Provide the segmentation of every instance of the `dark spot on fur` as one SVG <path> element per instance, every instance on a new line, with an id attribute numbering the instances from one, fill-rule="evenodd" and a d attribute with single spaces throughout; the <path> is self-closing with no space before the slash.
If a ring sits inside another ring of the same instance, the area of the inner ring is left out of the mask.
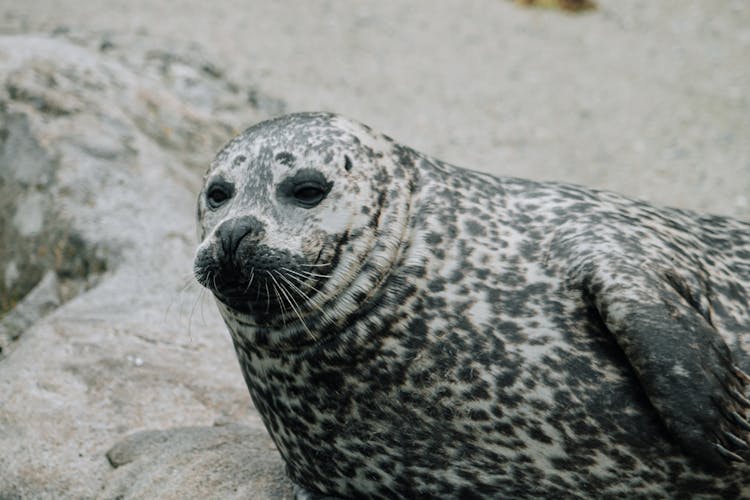
<path id="1" fill-rule="evenodd" d="M 469 235 L 474 236 L 482 236 L 486 234 L 484 227 L 476 221 L 472 219 L 465 220 L 465 226 L 467 231 Z"/>
<path id="2" fill-rule="evenodd" d="M 278 162 L 290 168 L 294 166 L 296 160 L 294 155 L 288 152 L 281 152 L 275 155 L 275 160 Z"/>

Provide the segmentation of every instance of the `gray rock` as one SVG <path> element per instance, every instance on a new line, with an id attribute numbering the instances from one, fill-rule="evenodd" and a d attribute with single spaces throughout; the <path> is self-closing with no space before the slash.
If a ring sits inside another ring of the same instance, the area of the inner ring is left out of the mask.
<path id="1" fill-rule="evenodd" d="M 28 328 L 60 305 L 59 283 L 55 271 L 48 271 L 39 283 L 7 314 L 0 321 L 0 359 L 9 354 L 9 347 Z"/>
<path id="2" fill-rule="evenodd" d="M 283 464 L 265 430 L 232 424 L 219 427 L 192 427 L 159 431 L 145 431 L 129 436 L 111 449 L 106 456 L 117 470 L 101 496 L 105 498 L 257 498 L 262 495 L 271 498 L 291 497 L 292 493 L 290 483 L 286 479 Z"/>
<path id="3" fill-rule="evenodd" d="M 61 34 L 54 36 L 0 36 L 0 247 L 0 401 L 0 498 L 184 497 L 191 491 L 218 491 L 224 496 L 278 497 L 282 473 L 277 452 L 270 447 L 257 414 L 252 409 L 227 336 L 211 302 L 191 284 L 194 243 L 194 199 L 201 174 L 217 147 L 237 128 L 266 117 L 265 112 L 247 103 L 247 93 L 259 91 L 232 83 L 197 54 L 193 58 L 161 49 L 154 53 L 155 43 L 132 36 L 129 42 L 92 36 Z M 187 427 L 159 434 L 165 438 L 144 447 L 127 439 L 129 463 L 107 459 L 106 452 L 121 438 L 138 430 Z M 218 420 L 242 423 L 246 427 L 200 428 Z"/>

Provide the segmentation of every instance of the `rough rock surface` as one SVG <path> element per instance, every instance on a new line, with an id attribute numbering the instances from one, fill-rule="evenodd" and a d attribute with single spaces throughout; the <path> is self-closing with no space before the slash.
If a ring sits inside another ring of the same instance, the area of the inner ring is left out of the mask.
<path id="1" fill-rule="evenodd" d="M 271 108 L 262 109 L 248 101 L 263 94 L 225 80 L 220 70 L 203 62 L 198 53 L 186 57 L 133 37 L 127 40 L 59 34 L 55 36 L 0 36 L 0 199 L 0 293 L 4 314 L 0 324 L 0 498 L 184 497 L 187 491 L 235 492 L 248 498 L 279 497 L 282 466 L 250 404 L 224 327 L 212 313 L 201 318 L 205 298 L 190 283 L 194 245 L 194 200 L 200 176 L 214 152 L 239 126 L 262 119 L 281 103 L 265 97 Z M 122 438 L 140 430 L 178 427 L 194 426 L 158 434 L 162 446 L 142 448 L 155 434 L 138 435 L 116 448 L 107 460 L 106 452 Z M 243 422 L 244 426 L 209 427 L 216 421 Z M 249 475 L 239 474 L 239 469 L 260 471 Z"/>
<path id="2" fill-rule="evenodd" d="M 140 498 L 258 498 L 262 492 L 273 498 L 282 498 L 290 495 L 290 488 L 273 443 L 265 430 L 232 424 L 218 427 L 189 427 L 158 431 L 145 431 L 131 436 L 114 446 L 107 454 L 108 459 L 117 469 L 101 496 L 105 498 L 135 497 Z"/>

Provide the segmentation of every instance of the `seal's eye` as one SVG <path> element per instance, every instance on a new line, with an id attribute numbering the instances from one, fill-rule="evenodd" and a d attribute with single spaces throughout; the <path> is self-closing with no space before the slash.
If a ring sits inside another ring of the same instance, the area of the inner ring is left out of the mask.
<path id="1" fill-rule="evenodd" d="M 216 181 L 206 191 L 207 202 L 209 206 L 214 209 L 219 207 L 225 203 L 232 196 L 233 192 L 232 185 L 224 181 Z"/>
<path id="2" fill-rule="evenodd" d="M 293 175 L 282 180 L 278 186 L 277 191 L 277 195 L 282 202 L 288 203 L 294 206 L 308 209 L 317 206 L 328 194 L 331 190 L 333 185 L 333 181 L 327 181 L 324 175 L 320 172 L 314 169 L 306 168 L 298 171 Z"/>
<path id="3" fill-rule="evenodd" d="M 304 182 L 293 187 L 293 195 L 296 201 L 303 207 L 310 208 L 320 203 L 326 195 L 326 191 L 324 187 L 314 182 Z"/>

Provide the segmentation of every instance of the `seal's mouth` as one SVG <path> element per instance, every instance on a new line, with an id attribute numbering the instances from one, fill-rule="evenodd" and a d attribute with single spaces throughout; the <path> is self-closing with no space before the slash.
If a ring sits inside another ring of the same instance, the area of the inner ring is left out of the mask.
<path id="1" fill-rule="evenodd" d="M 258 307 L 260 296 L 255 297 L 255 301 L 248 288 L 246 283 L 245 287 L 239 284 L 234 286 L 211 289 L 215 297 L 220 301 L 229 307 L 239 312 L 247 314 L 251 314 L 260 307 Z"/>
<path id="2" fill-rule="evenodd" d="M 316 291 L 315 285 L 292 274 L 293 270 L 289 269 L 261 269 L 253 272 L 252 280 L 244 282 L 224 282 L 218 278 L 216 287 L 210 287 L 217 299 L 235 311 L 253 315 L 257 321 L 262 323 L 271 321 L 274 317 L 281 316 L 299 315 L 306 309 L 306 305 Z"/>
<path id="3" fill-rule="evenodd" d="M 327 266 L 314 262 L 309 264 L 300 256 L 259 245 L 251 252 L 239 252 L 232 255 L 217 251 L 212 246 L 208 246 L 197 253 L 195 264 L 195 276 L 199 283 L 210 290 L 218 300 L 236 312 L 252 315 L 257 323 L 267 325 L 279 323 L 286 324 L 297 319 L 301 319 L 309 312 L 311 299 L 318 293 L 327 277 Z"/>

